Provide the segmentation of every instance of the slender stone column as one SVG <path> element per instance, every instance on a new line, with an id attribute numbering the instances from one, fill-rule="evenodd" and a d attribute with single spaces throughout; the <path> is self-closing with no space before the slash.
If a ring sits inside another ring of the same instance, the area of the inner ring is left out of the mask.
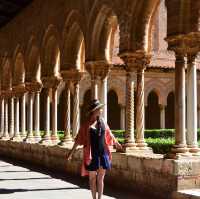
<path id="1" fill-rule="evenodd" d="M 165 129 L 165 105 L 160 105 L 160 125 L 161 129 Z"/>
<path id="2" fill-rule="evenodd" d="M 28 106 L 28 131 L 27 136 L 25 140 L 28 143 L 34 143 L 35 141 L 33 133 L 33 107 L 34 93 L 30 92 L 29 91 L 28 98 L 29 98 L 28 101 L 29 99 Z"/>
<path id="3" fill-rule="evenodd" d="M 34 123 L 35 139 L 36 142 L 39 142 L 41 140 L 40 129 L 40 93 L 38 90 L 35 94 L 35 100 L 34 115 L 34 121 L 35 119 Z"/>
<path id="4" fill-rule="evenodd" d="M 53 144 L 57 144 L 59 142 L 59 138 L 57 132 L 57 88 L 52 88 L 52 133 L 51 137 L 52 141 Z"/>
<path id="5" fill-rule="evenodd" d="M 197 111 L 198 117 L 197 118 L 198 124 L 198 128 L 200 128 L 200 107 L 198 105 Z"/>
<path id="6" fill-rule="evenodd" d="M 70 125 L 70 81 L 66 81 L 65 85 L 66 99 L 66 109 L 64 119 L 65 132 L 64 133 L 64 138 L 61 144 L 62 145 L 67 145 L 72 143 L 72 137 L 70 131 L 71 130 Z"/>
<path id="7" fill-rule="evenodd" d="M 10 109 L 9 124 L 9 135 L 11 139 L 14 135 L 14 99 L 12 96 L 10 99 Z"/>
<path id="8" fill-rule="evenodd" d="M 186 144 L 185 122 L 185 67 L 186 63 L 184 55 L 178 54 L 176 52 L 175 71 L 175 127 L 176 131 L 175 140 L 175 144 L 172 148 L 172 153 L 176 154 L 180 153 L 184 153 L 188 151 Z"/>
<path id="9" fill-rule="evenodd" d="M 107 76 L 101 80 L 101 103 L 105 104 L 104 105 L 103 110 L 103 117 L 106 123 L 107 121 L 107 84 L 108 80 Z"/>
<path id="10" fill-rule="evenodd" d="M 188 56 L 187 73 L 187 137 L 186 135 L 187 141 L 187 147 L 189 148 L 189 152 L 196 153 L 200 151 L 198 146 L 197 137 L 197 78 L 196 65 L 195 58 L 196 60 L 196 55 L 192 55 L 194 56 Z"/>
<path id="11" fill-rule="evenodd" d="M 136 146 L 135 142 L 134 133 L 134 83 L 133 72 L 127 72 L 126 89 L 126 123 L 125 140 L 125 147 L 134 147 Z"/>
<path id="12" fill-rule="evenodd" d="M 22 94 L 21 101 L 21 135 L 22 139 L 25 139 L 26 137 L 26 98 L 25 94 Z"/>
<path id="13" fill-rule="evenodd" d="M 19 131 L 19 96 L 16 96 L 15 101 L 15 131 L 14 136 L 12 140 L 18 142 L 22 141 Z"/>
<path id="14" fill-rule="evenodd" d="M 98 78 L 92 77 L 91 82 L 91 88 L 92 94 L 91 92 L 92 96 L 91 94 L 92 98 L 93 99 L 98 99 L 99 95 L 98 94 L 99 87 L 98 89 L 99 85 L 98 87 Z"/>
<path id="15" fill-rule="evenodd" d="M 136 109 L 136 139 L 137 147 L 145 147 L 148 145 L 145 143 L 144 136 L 144 125 L 145 121 L 144 114 L 144 68 L 141 68 L 137 70 L 137 85 L 136 98 L 137 104 Z"/>
<path id="16" fill-rule="evenodd" d="M 50 88 L 45 88 L 46 90 L 46 111 L 45 126 L 45 134 L 43 138 L 42 139 L 41 143 L 44 144 L 49 144 L 53 143 L 51 142 L 50 127 L 50 95 L 49 97 Z"/>
<path id="17" fill-rule="evenodd" d="M 120 108 L 121 108 L 120 119 L 120 126 L 122 130 L 125 130 L 125 106 L 121 105 Z"/>
<path id="18" fill-rule="evenodd" d="M 1 98 L 1 119 L 0 123 L 1 121 L 0 128 L 0 136 L 2 139 L 4 132 L 4 117 L 5 119 L 4 114 L 4 98 Z"/>
<path id="19" fill-rule="evenodd" d="M 73 110 L 73 123 L 72 132 L 73 138 L 75 138 L 78 132 L 80 125 L 80 114 L 79 99 L 79 83 L 77 80 L 74 84 L 74 95 Z"/>
<path id="20" fill-rule="evenodd" d="M 6 98 L 4 101 L 4 131 L 2 139 L 5 140 L 9 140 L 10 139 L 8 131 L 8 101 Z"/>

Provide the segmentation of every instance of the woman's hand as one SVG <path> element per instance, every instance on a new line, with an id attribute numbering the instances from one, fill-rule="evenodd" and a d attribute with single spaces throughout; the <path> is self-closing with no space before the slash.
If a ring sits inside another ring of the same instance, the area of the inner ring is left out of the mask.
<path id="1" fill-rule="evenodd" d="M 72 151 L 70 151 L 66 156 L 67 161 L 71 160 L 72 158 Z"/>
<path id="2" fill-rule="evenodd" d="M 120 151 L 122 150 L 122 145 L 118 142 L 116 142 L 115 145 L 116 149 Z"/>

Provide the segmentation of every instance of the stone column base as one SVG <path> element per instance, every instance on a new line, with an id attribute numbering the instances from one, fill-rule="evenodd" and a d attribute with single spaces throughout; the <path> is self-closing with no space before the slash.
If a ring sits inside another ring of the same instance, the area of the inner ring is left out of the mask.
<path id="1" fill-rule="evenodd" d="M 42 138 L 41 137 L 40 135 L 36 135 L 35 137 L 34 135 L 35 141 L 36 143 L 40 142 Z"/>
<path id="2" fill-rule="evenodd" d="M 47 145 L 51 145 L 52 143 L 51 136 L 49 135 L 45 135 L 40 142 L 40 144 Z"/>
<path id="3" fill-rule="evenodd" d="M 57 145 L 60 141 L 58 136 L 56 135 L 52 135 L 51 138 L 52 144 Z"/>
<path id="4" fill-rule="evenodd" d="M 27 137 L 23 140 L 27 143 L 36 143 L 35 137 L 33 136 L 29 136 Z"/>
<path id="5" fill-rule="evenodd" d="M 9 135 L 8 135 L 1 137 L 1 140 L 8 141 L 6 140 L 10 140 L 10 139 Z"/>
<path id="6" fill-rule="evenodd" d="M 187 147 L 190 153 L 194 156 L 200 156 L 200 149 L 197 145 L 195 146 L 190 146 L 188 145 Z"/>
<path id="7" fill-rule="evenodd" d="M 16 136 L 12 138 L 11 141 L 18 142 L 22 142 L 23 141 L 21 137 L 20 136 Z"/>

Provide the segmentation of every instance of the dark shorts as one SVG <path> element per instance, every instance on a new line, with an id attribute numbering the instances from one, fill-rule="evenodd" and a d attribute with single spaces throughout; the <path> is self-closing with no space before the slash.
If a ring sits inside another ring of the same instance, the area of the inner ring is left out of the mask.
<path id="1" fill-rule="evenodd" d="M 100 168 L 104 168 L 103 169 L 107 170 L 111 168 L 111 162 L 109 158 L 108 154 L 105 154 L 101 156 L 96 156 L 92 158 L 91 163 L 89 165 L 85 165 L 86 169 L 86 170 L 91 171 L 96 171 Z"/>

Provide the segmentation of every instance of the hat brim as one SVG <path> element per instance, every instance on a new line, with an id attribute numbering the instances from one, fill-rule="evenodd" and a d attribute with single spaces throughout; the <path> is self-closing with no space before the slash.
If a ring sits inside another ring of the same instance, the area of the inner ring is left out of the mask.
<path id="1" fill-rule="evenodd" d="M 88 112 L 91 113 L 97 110 L 103 108 L 101 107 L 105 106 L 105 104 L 100 104 L 93 109 Z"/>

